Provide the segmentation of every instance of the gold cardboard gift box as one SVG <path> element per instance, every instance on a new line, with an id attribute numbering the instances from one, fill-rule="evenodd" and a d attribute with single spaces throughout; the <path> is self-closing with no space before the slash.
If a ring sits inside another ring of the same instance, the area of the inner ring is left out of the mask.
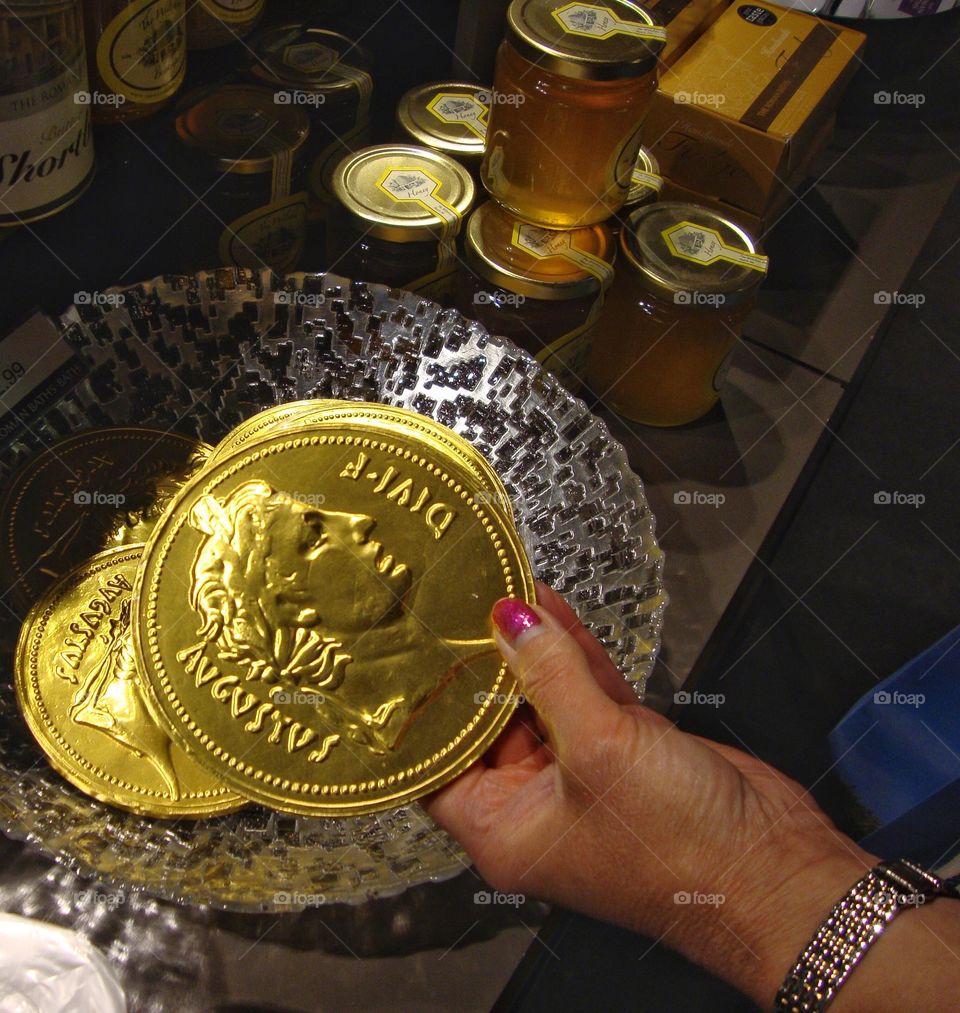
<path id="1" fill-rule="evenodd" d="M 667 28 L 667 42 L 660 56 L 661 66 L 671 67 L 690 47 L 700 36 L 729 6 L 729 0 L 649 0 L 643 4 Z"/>
<path id="2" fill-rule="evenodd" d="M 756 4 L 742 4 L 728 9 L 672 67 L 664 71 L 645 127 L 644 141 L 658 160 L 663 174 L 679 187 L 705 195 L 761 219 L 785 198 L 783 192 L 829 139 L 829 122 L 847 83 L 859 66 L 858 55 L 866 39 L 862 34 L 795 11 Z"/>

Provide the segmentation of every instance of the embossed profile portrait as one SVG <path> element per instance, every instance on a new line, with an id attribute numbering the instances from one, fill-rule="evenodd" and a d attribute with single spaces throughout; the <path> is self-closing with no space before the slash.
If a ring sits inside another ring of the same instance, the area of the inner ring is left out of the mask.
<path id="1" fill-rule="evenodd" d="M 201 619 L 200 637 L 215 653 L 221 671 L 239 674 L 249 692 L 277 703 L 307 703 L 317 711 L 317 730 L 327 732 L 331 745 L 343 735 L 379 754 L 394 747 L 412 723 L 470 661 L 495 652 L 491 638 L 460 640 L 435 635 L 409 605 L 414 578 L 407 561 L 397 558 L 374 536 L 377 524 L 372 516 L 314 508 L 257 480 L 239 486 L 222 499 L 207 494 L 194 505 L 189 524 L 202 535 L 192 568 L 189 603 Z"/>
<path id="2" fill-rule="evenodd" d="M 107 646 L 104 657 L 76 692 L 70 711 L 70 717 L 77 723 L 100 731 L 135 755 L 148 761 L 160 776 L 171 799 L 175 801 L 180 798 L 180 787 L 171 752 L 174 743 L 155 722 L 144 698 L 136 665 L 130 630 L 130 599 L 125 599 L 121 605 L 119 615 L 109 620 L 100 638 Z"/>

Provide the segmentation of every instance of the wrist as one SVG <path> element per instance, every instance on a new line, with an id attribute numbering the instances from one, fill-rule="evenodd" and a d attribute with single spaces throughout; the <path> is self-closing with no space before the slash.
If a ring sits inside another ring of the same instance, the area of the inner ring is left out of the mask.
<path id="1" fill-rule="evenodd" d="M 760 845 L 746 853 L 725 879 L 724 904 L 714 910 L 712 922 L 704 921 L 692 931 L 683 932 L 692 945 L 681 947 L 690 956 L 746 993 L 763 1009 L 771 1009 L 778 988 L 817 929 L 840 898 L 879 861 L 839 832 L 827 832 Z"/>

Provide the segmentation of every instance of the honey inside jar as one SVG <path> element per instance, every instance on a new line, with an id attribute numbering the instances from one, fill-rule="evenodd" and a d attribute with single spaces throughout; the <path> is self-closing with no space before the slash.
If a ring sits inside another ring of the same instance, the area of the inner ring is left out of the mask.
<path id="1" fill-rule="evenodd" d="M 657 55 L 663 47 L 664 30 L 637 4 L 613 0 L 604 5 L 563 3 L 559 0 L 514 0 L 508 11 L 508 35 L 498 51 L 484 159 L 481 170 L 482 182 L 494 198 L 520 219 L 554 228 L 575 228 L 603 221 L 620 209 L 627 198 L 640 144 L 644 118 L 657 86 Z"/>
<path id="2" fill-rule="evenodd" d="M 332 216 L 334 227 L 328 233 L 328 269 L 358 280 L 382 283 L 394 288 L 409 288 L 441 301 L 448 297 L 457 262 L 455 242 L 476 195 L 470 172 L 447 155 L 414 145 L 388 144 L 367 147 L 343 159 L 334 170 L 332 184 L 338 202 Z"/>
<path id="3" fill-rule="evenodd" d="M 466 226 L 464 257 L 457 279 L 457 308 L 466 316 L 477 320 L 493 333 L 508 337 L 536 358 L 573 393 L 584 385 L 592 330 L 603 305 L 603 295 L 612 280 L 615 245 L 608 225 L 600 224 L 569 231 L 549 230 L 519 221 L 490 200 L 473 212 Z"/>
<path id="4" fill-rule="evenodd" d="M 591 387 L 598 398 L 617 413 L 637 422 L 658 426 L 674 426 L 691 422 L 708 412 L 719 399 L 729 360 L 767 270 L 767 261 L 750 235 L 738 225 L 708 209 L 690 204 L 662 202 L 631 212 L 620 235 L 621 259 L 603 316 L 594 330 L 590 372 Z"/>

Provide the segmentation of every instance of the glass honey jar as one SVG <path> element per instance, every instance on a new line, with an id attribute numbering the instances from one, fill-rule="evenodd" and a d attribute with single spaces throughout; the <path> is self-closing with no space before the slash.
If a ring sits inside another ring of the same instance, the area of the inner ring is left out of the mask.
<path id="1" fill-rule="evenodd" d="M 180 170 L 195 192 L 203 196 L 196 223 L 191 225 L 191 245 L 200 267 L 212 267 L 215 263 L 257 269 L 267 267 L 278 272 L 290 270 L 298 263 L 304 245 L 306 228 L 305 149 L 310 127 L 305 112 L 292 106 L 276 106 L 271 90 L 251 85 L 225 84 L 188 97 L 174 125 L 181 146 L 176 154 Z"/>
<path id="2" fill-rule="evenodd" d="M 328 238 L 328 269 L 355 279 L 409 289 L 441 302 L 448 299 L 457 262 L 456 241 L 465 218 L 473 204 L 476 192 L 470 173 L 451 157 L 414 145 L 389 144 L 367 147 L 343 159 L 333 173 L 332 187 L 339 203 L 332 214 Z"/>
<path id="3" fill-rule="evenodd" d="M 490 89 L 466 82 L 435 82 L 417 86 L 405 93 L 398 104 L 396 116 L 398 130 L 403 140 L 427 147 L 452 157 L 468 168 L 478 181 L 480 164 L 483 156 L 489 110 Z"/>
<path id="4" fill-rule="evenodd" d="M 641 142 L 642 127 L 657 85 L 657 60 L 667 32 L 640 5 L 622 0 L 580 4 L 557 0 L 513 0 L 507 12 L 507 36 L 498 49 L 485 152 L 481 170 L 482 183 L 495 199 L 516 216 L 529 222 L 555 228 L 579 227 L 607 219 L 621 208 L 630 192 L 630 178 Z"/>
<path id="5" fill-rule="evenodd" d="M 482 323 L 491 333 L 506 336 L 530 353 L 575 394 L 583 385 L 588 361 L 591 333 L 603 307 L 604 295 L 612 280 L 615 245 L 611 231 L 605 223 L 569 230 L 551 230 L 519 221 L 491 200 L 475 209 L 468 222 L 464 239 L 464 260 L 458 273 L 456 304 L 461 313 Z"/>
<path id="6" fill-rule="evenodd" d="M 266 0 L 199 0 L 188 6 L 186 24 L 188 50 L 199 50 L 215 48 L 237 42 L 254 29 L 262 16 Z"/>
<path id="7" fill-rule="evenodd" d="M 594 332 L 589 384 L 599 399 L 617 413 L 635 421 L 654 426 L 676 426 L 697 420 L 718 402 L 731 356 L 768 267 L 768 258 L 760 252 L 754 239 L 740 226 L 707 208 L 685 203 L 658 202 L 630 213 L 619 236 L 621 256 L 617 279 L 609 293 L 605 312 Z"/>
<path id="8" fill-rule="evenodd" d="M 324 220 L 335 201 L 331 187 L 333 170 L 343 157 L 368 145 L 370 137 L 370 106 L 373 84 L 368 56 L 353 40 L 339 33 L 298 23 L 288 23 L 265 30 L 254 38 L 251 47 L 256 57 L 251 71 L 256 81 L 274 89 L 277 105 L 291 105 L 303 109 L 310 119 L 311 135 L 308 151 L 308 173 L 311 218 Z"/>
<path id="9" fill-rule="evenodd" d="M 84 9 L 92 116 L 95 125 L 140 119 L 157 111 L 167 104 L 183 83 L 186 67 L 185 0 L 84 0 Z"/>

